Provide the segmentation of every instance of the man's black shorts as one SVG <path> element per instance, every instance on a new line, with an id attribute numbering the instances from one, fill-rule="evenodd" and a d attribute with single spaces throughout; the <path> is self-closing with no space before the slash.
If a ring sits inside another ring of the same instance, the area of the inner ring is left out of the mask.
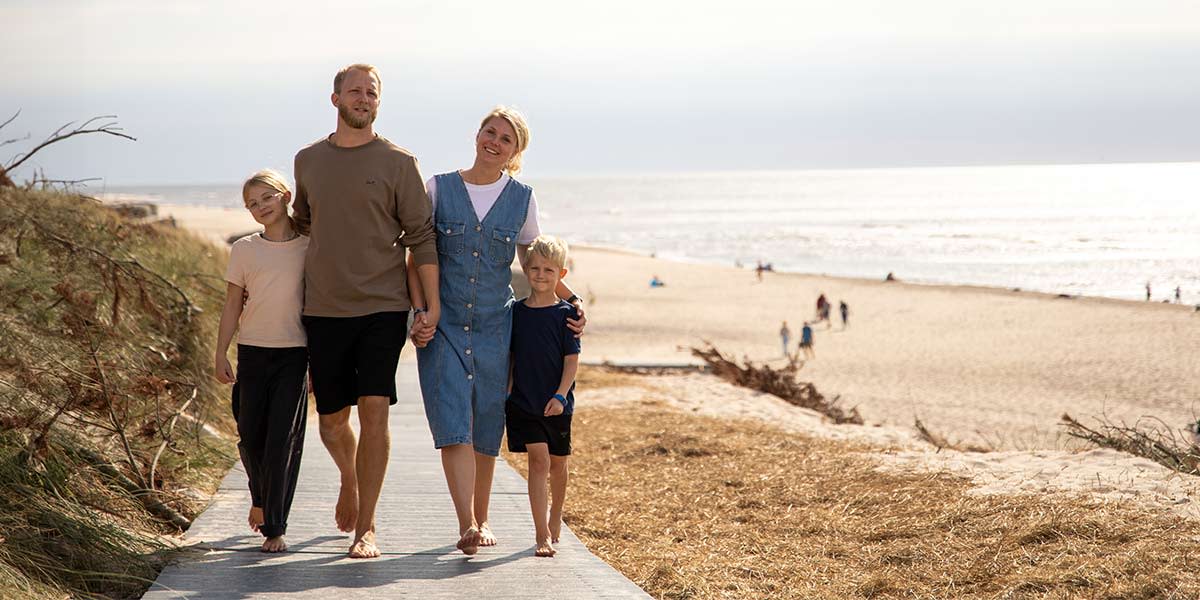
<path id="1" fill-rule="evenodd" d="M 397 403 L 395 379 L 399 355 L 407 337 L 407 312 L 383 312 L 357 317 L 332 317 L 302 316 L 307 335 L 312 383 L 318 414 L 331 414 L 356 404 L 360 396 L 384 396 L 390 398 L 390 404 Z"/>
<path id="2" fill-rule="evenodd" d="M 507 445 L 510 452 L 527 452 L 526 444 L 537 443 L 547 443 L 549 450 L 549 454 L 555 456 L 567 456 L 571 454 L 571 413 L 552 416 L 530 415 L 512 402 L 506 402 L 505 411 L 506 421 Z"/>

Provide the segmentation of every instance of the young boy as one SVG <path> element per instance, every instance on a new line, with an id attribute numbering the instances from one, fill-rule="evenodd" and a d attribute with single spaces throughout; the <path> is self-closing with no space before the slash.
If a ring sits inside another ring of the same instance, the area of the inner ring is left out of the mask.
<path id="1" fill-rule="evenodd" d="M 509 452 L 528 452 L 528 492 L 536 533 L 536 557 L 552 557 L 556 551 L 553 546 L 559 539 L 568 474 L 567 458 L 570 453 L 570 433 L 574 399 L 573 392 L 580 348 L 579 341 L 567 326 L 566 318 L 576 318 L 574 306 L 557 298 L 555 291 L 559 281 L 566 273 L 567 244 L 558 238 L 543 235 L 535 239 L 528 248 L 523 267 L 531 288 L 530 296 L 514 305 L 512 326 L 510 391 L 506 406 L 506 427 Z M 552 504 L 547 515 L 547 476 L 551 487 Z"/>

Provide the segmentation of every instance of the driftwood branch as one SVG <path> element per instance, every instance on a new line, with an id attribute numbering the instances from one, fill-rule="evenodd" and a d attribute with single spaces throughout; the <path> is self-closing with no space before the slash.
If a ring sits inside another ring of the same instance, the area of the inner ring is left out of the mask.
<path id="1" fill-rule="evenodd" d="M 1200 475 L 1200 449 L 1195 444 L 1180 440 L 1175 431 L 1164 423 L 1156 419 L 1157 424 L 1140 428 L 1114 424 L 1103 419 L 1095 428 L 1084 425 L 1064 412 L 1061 418 L 1061 424 L 1070 436 L 1087 441 L 1097 446 L 1111 449 L 1149 459 L 1171 469 L 1185 474 Z"/>
<path id="2" fill-rule="evenodd" d="M 715 374 L 737 385 L 778 396 L 791 404 L 817 411 L 838 424 L 863 424 L 863 419 L 856 408 L 845 409 L 840 404 L 840 397 L 827 399 L 817 391 L 813 383 L 797 381 L 796 374 L 804 362 L 792 360 L 786 368 L 775 369 L 767 365 L 756 365 L 746 359 L 744 366 L 726 357 L 707 339 L 703 348 L 691 347 L 691 353 L 706 362 Z"/>
<path id="3" fill-rule="evenodd" d="M 18 167 L 33 156 L 39 151 L 51 145 L 79 135 L 99 133 L 136 141 L 136 138 L 122 132 L 122 128 L 118 127 L 115 121 L 97 122 L 118 118 L 114 115 L 103 115 L 89 119 L 73 129 L 67 129 L 73 126 L 75 122 L 65 124 L 28 152 L 17 155 L 10 164 L 1 166 L 0 170 L 10 172 Z M 17 117 L 14 115 L 6 124 Z"/>

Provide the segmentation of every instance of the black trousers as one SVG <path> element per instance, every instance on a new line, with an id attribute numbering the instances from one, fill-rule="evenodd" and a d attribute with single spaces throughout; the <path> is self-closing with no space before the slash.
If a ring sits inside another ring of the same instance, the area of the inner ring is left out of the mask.
<path id="1" fill-rule="evenodd" d="M 238 344 L 237 382 L 233 390 L 232 407 L 239 435 L 239 452 L 248 477 L 253 506 L 263 509 L 264 522 L 259 531 L 266 537 L 276 537 L 286 533 L 287 522 L 299 473 L 307 416 L 307 393 L 306 376 L 308 361 L 307 349 L 302 347 L 284 348 L 268 348 Z"/>

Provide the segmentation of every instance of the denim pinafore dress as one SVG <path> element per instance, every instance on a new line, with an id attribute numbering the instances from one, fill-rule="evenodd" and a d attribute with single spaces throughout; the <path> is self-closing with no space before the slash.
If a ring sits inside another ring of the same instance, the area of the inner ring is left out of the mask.
<path id="1" fill-rule="evenodd" d="M 513 292 L 511 285 L 511 266 L 515 257 L 518 235 L 525 222 L 533 189 L 511 178 L 482 222 L 478 219 L 461 176 L 455 172 L 436 176 L 436 208 L 434 217 L 437 234 L 441 315 L 434 337 L 426 347 L 417 350 L 419 378 L 427 418 L 436 448 L 457 444 L 472 444 L 476 452 L 497 457 L 503 431 L 511 333 Z"/>

